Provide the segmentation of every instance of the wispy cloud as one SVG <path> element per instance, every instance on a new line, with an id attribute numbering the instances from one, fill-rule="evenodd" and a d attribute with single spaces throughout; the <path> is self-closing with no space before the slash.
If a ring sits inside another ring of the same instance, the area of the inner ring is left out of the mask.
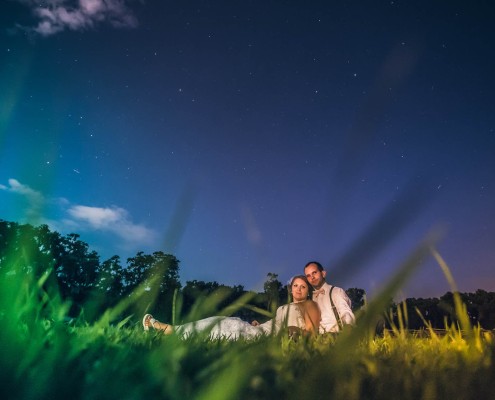
<path id="1" fill-rule="evenodd" d="M 136 245 L 148 245 L 153 243 L 156 237 L 156 233 L 152 230 L 143 225 L 132 222 L 131 218 L 127 210 L 116 206 L 108 207 L 100 207 L 72 204 L 67 199 L 61 198 L 49 198 L 45 196 L 40 192 L 33 189 L 15 179 L 8 179 L 8 185 L 0 185 L 0 190 L 23 196 L 28 201 L 28 209 L 25 214 L 28 220 L 37 212 L 39 222 L 45 223 L 55 230 L 65 233 L 69 231 L 78 233 L 90 231 L 95 232 L 102 232 L 112 235 L 119 241 L 123 240 L 126 243 Z M 53 220 L 39 218 L 39 212 L 47 203 L 57 208 L 55 213 L 62 216 L 59 220 Z"/>
<path id="2" fill-rule="evenodd" d="M 122 208 L 116 207 L 107 208 L 101 207 L 95 207 L 80 205 L 73 205 L 66 211 L 72 221 L 78 223 L 79 226 L 91 229 L 110 232 L 118 236 L 127 241 L 142 242 L 147 242 L 152 238 L 153 234 L 149 229 L 143 226 L 132 223 L 126 210 Z"/>
<path id="3" fill-rule="evenodd" d="M 23 196 L 27 200 L 28 206 L 25 211 L 26 217 L 29 220 L 37 220 L 46 202 L 46 201 L 42 193 L 33 189 L 26 185 L 22 184 L 15 179 L 9 179 L 8 182 L 9 186 L 1 185 L 0 183 L 0 190 L 3 190 Z"/>
<path id="4" fill-rule="evenodd" d="M 19 26 L 19 28 L 44 36 L 50 36 L 62 31 L 67 30 L 80 31 L 95 28 L 98 24 L 107 23 L 118 28 L 135 28 L 138 24 L 137 19 L 127 4 L 130 0 L 46 0 L 42 2 L 38 0 L 16 0 L 29 7 L 37 20 L 37 24 L 32 27 Z"/>
<path id="5" fill-rule="evenodd" d="M 0 185 L 0 189 L 9 191 L 11 192 L 20 194 L 28 198 L 28 200 L 39 203 L 43 201 L 44 197 L 40 192 L 33 189 L 26 185 L 22 184 L 16 179 L 9 179 L 8 182 L 9 186 Z"/>

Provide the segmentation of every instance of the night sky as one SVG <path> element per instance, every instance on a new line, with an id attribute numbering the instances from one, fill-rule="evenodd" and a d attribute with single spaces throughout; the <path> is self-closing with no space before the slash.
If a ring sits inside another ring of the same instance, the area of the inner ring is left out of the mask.
<path id="1" fill-rule="evenodd" d="M 44 223 L 64 234 L 75 232 L 105 259 L 120 254 L 123 262 L 138 251 L 173 253 L 180 261 L 180 280 L 206 280 L 260 290 L 268 272 L 277 273 L 283 282 L 299 272 L 307 261 L 317 259 L 327 267 L 330 282 L 346 288 L 358 286 L 373 295 L 428 232 L 439 226 L 444 232 L 437 248 L 450 267 L 460 291 L 495 290 L 495 50 L 495 8 L 491 1 L 251 1 L 1 0 L 0 11 L 0 219 L 38 225 Z M 450 289 L 437 264 L 429 258 L 401 294 L 416 297 L 440 296 Z"/>

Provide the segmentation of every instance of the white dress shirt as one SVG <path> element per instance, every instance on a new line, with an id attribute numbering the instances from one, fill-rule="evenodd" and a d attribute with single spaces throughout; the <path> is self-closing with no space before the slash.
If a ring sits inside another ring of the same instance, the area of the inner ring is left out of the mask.
<path id="1" fill-rule="evenodd" d="M 331 306 L 329 294 L 332 286 L 325 282 L 320 289 L 313 292 L 313 299 L 319 306 L 321 314 L 321 320 L 319 329 L 320 333 L 333 332 L 339 332 L 339 325 Z M 336 308 L 336 310 L 343 324 L 354 324 L 355 320 L 355 317 L 352 311 L 351 302 L 345 291 L 341 288 L 335 286 L 332 292 L 332 299 Z M 321 290 L 325 291 L 322 294 Z"/>

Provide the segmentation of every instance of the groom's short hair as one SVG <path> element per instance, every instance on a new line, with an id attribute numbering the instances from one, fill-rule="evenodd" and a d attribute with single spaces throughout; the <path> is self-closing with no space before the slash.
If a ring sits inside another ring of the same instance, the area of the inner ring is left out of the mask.
<path id="1" fill-rule="evenodd" d="M 319 262 L 315 261 L 311 261 L 307 263 L 304 268 L 305 270 L 309 265 L 313 264 L 316 265 L 318 269 L 320 272 L 324 270 L 323 266 Z"/>

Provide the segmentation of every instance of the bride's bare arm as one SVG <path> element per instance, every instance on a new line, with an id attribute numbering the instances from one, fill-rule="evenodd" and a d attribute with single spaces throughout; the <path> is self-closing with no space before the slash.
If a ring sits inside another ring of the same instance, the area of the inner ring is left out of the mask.
<path id="1" fill-rule="evenodd" d="M 314 301 L 310 300 L 304 303 L 304 312 L 303 314 L 305 322 L 305 330 L 314 334 L 318 333 L 321 316 L 319 308 L 317 304 Z"/>

